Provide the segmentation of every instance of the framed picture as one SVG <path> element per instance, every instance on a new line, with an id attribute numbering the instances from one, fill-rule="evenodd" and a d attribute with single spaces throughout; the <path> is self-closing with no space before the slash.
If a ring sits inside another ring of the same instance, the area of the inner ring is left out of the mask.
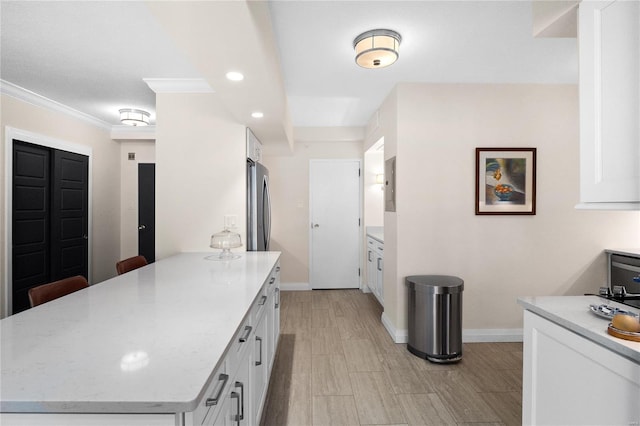
<path id="1" fill-rule="evenodd" d="M 536 148 L 476 148 L 476 176 L 475 209 L 476 215 L 535 215 L 536 209 Z"/>

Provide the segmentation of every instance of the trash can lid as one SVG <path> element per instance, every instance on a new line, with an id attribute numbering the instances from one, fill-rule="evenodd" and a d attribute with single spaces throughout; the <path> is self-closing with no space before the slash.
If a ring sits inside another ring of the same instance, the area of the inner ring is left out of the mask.
<path id="1" fill-rule="evenodd" d="M 411 290 L 421 290 L 429 293 L 440 294 L 459 293 L 463 291 L 464 287 L 464 281 L 459 277 L 444 275 L 417 275 L 413 276 L 406 276 L 405 283 Z"/>

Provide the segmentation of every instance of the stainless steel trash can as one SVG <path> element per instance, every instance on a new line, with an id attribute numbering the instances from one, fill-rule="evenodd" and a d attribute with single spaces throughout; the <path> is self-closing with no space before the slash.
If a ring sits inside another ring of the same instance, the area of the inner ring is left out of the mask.
<path id="1" fill-rule="evenodd" d="M 464 286 L 463 280 L 457 277 L 442 275 L 420 275 L 406 277 L 405 283 L 408 287 L 408 350 L 415 355 L 433 362 L 444 363 L 459 361 L 462 357 L 462 294 Z"/>

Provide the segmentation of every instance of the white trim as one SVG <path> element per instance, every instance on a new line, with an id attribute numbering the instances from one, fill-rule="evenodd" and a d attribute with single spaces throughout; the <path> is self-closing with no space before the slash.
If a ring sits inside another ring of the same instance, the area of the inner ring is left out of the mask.
<path id="1" fill-rule="evenodd" d="M 6 126 L 5 131 L 5 170 L 4 174 L 5 186 L 5 220 L 4 224 L 5 234 L 5 253 L 4 260 L 5 304 L 4 308 L 7 315 L 12 311 L 12 293 L 10 289 L 12 285 L 12 226 L 12 192 L 13 144 L 14 139 L 20 140 L 38 145 L 88 156 L 88 235 L 88 252 L 87 279 L 90 280 L 91 275 L 92 253 L 92 163 L 92 148 L 87 146 L 77 144 L 27 131 Z"/>
<path id="2" fill-rule="evenodd" d="M 115 125 L 111 127 L 111 132 L 110 136 L 112 140 L 120 141 L 121 140 L 155 140 L 156 136 L 156 125 L 141 126 Z"/>
<path id="3" fill-rule="evenodd" d="M 462 329 L 462 339 L 464 343 L 485 342 L 523 342 L 523 329 Z"/>
<path id="4" fill-rule="evenodd" d="M 463 343 L 490 342 L 523 342 L 523 329 L 462 329 L 462 339 Z M 383 325 L 395 343 L 402 344 L 408 343 L 408 329 L 397 330 L 384 311 L 381 317 L 381 319 Z"/>
<path id="5" fill-rule="evenodd" d="M 623 211 L 627 211 L 640 210 L 640 202 L 588 202 L 584 203 L 580 203 L 574 206 L 575 209 L 580 210 L 604 210 Z"/>
<path id="6" fill-rule="evenodd" d="M 385 312 L 383 312 L 381 317 L 381 321 L 383 325 L 395 343 L 403 344 L 408 342 L 408 330 L 397 330 Z"/>
<path id="7" fill-rule="evenodd" d="M 197 78 L 143 78 L 143 80 L 148 86 L 152 90 L 156 93 L 215 93 L 213 89 L 205 79 Z"/>
<path id="8" fill-rule="evenodd" d="M 33 105 L 65 114 L 105 130 L 110 130 L 112 125 L 95 117 L 69 107 L 60 103 L 28 90 L 7 81 L 0 79 L 0 93 L 17 99 Z"/>
<path id="9" fill-rule="evenodd" d="M 303 291 L 312 290 L 312 289 L 309 283 L 300 282 L 286 283 L 282 283 L 281 281 L 280 286 L 281 291 Z"/>

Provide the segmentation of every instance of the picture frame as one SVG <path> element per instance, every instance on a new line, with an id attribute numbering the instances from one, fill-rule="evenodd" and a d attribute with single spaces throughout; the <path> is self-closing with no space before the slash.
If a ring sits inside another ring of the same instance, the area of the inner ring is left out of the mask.
<path id="1" fill-rule="evenodd" d="M 536 215 L 536 148 L 476 148 L 476 170 L 475 215 Z"/>

